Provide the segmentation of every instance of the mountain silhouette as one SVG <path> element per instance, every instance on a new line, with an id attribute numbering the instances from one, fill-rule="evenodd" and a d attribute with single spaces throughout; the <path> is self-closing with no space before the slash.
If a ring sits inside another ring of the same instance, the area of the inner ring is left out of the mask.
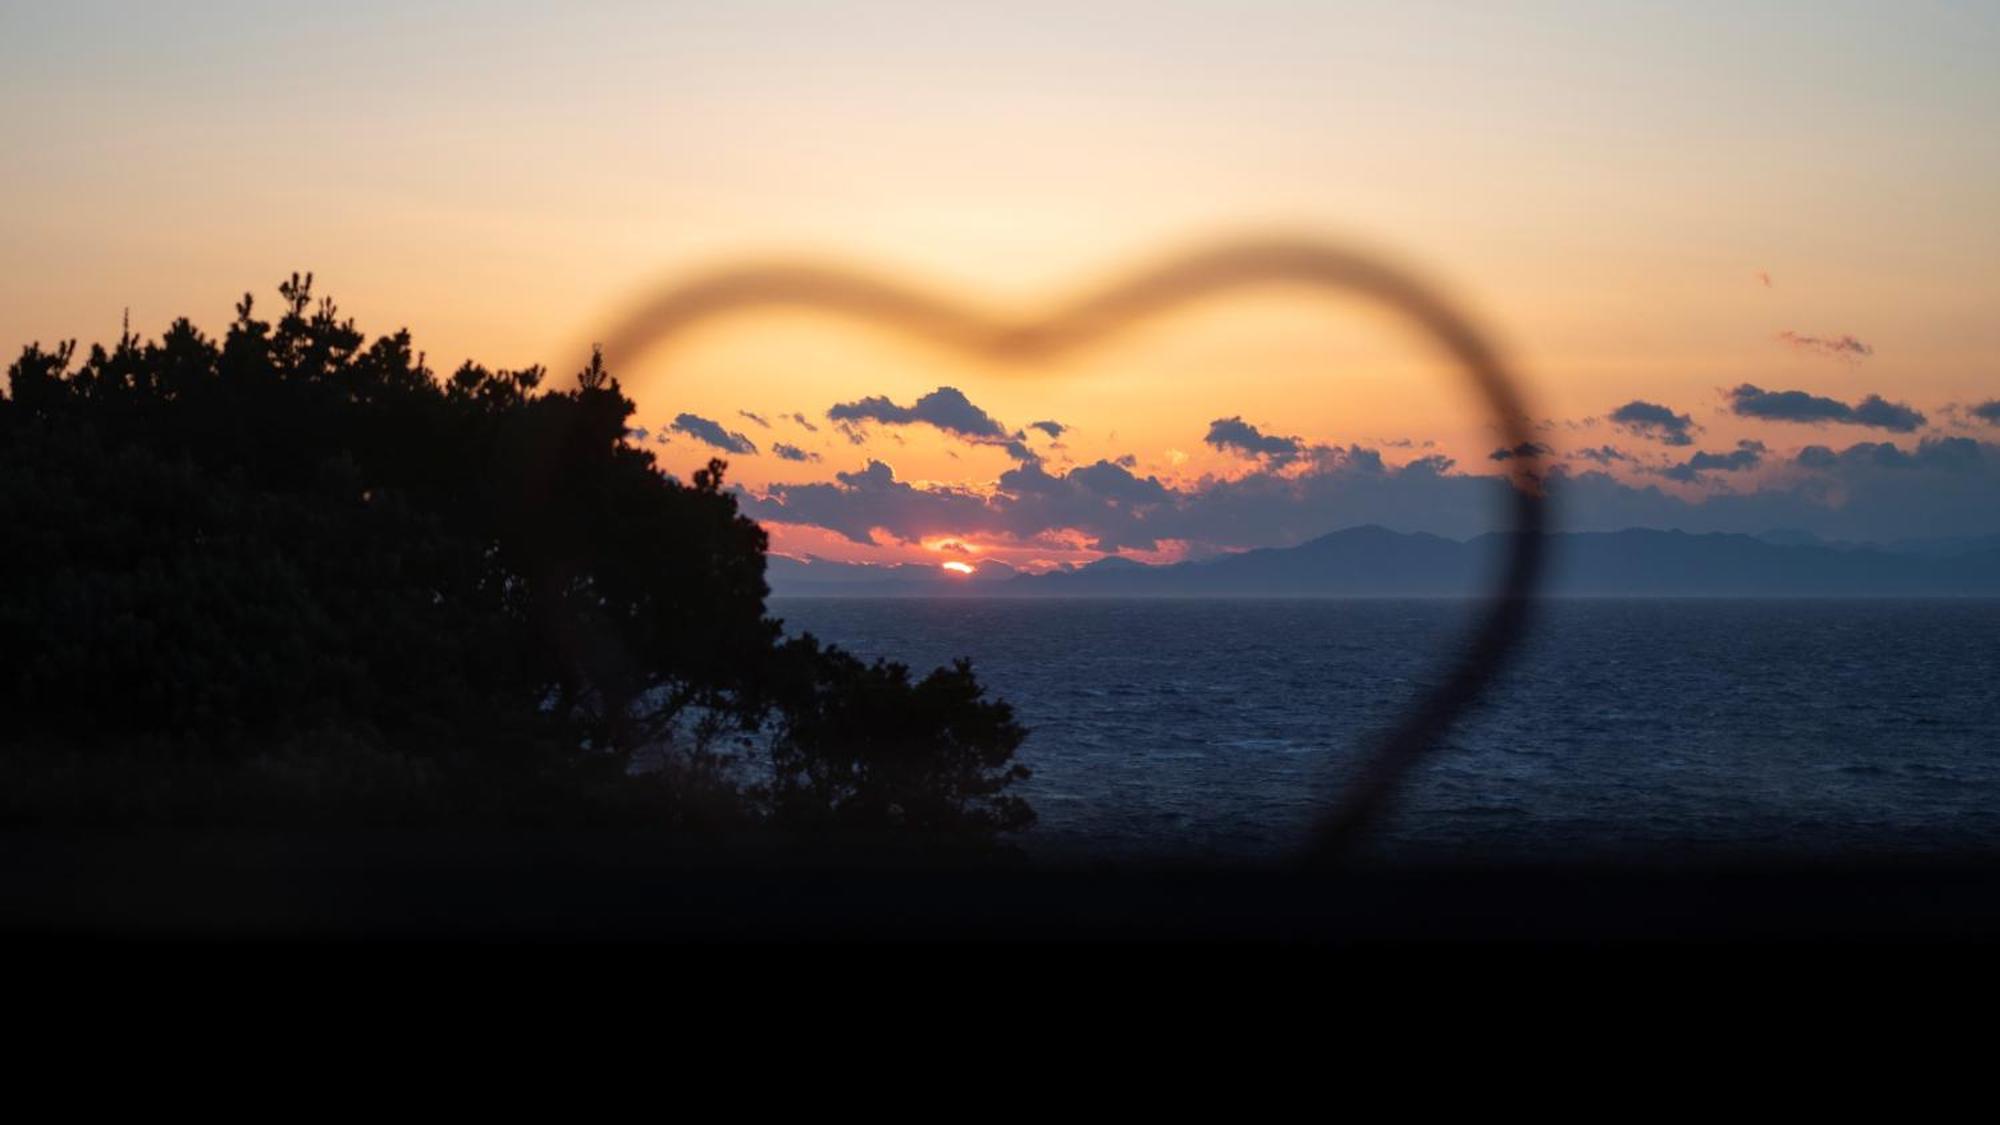
<path id="1" fill-rule="evenodd" d="M 1477 595 L 1490 587 L 1508 540 L 1503 533 L 1462 541 L 1368 525 L 1336 531 L 1292 547 L 1256 549 L 1198 561 L 1153 566 L 1118 557 L 1044 574 L 1022 574 L 988 561 L 970 579 L 917 563 L 888 567 L 772 558 L 769 578 L 774 594 L 801 596 L 1176 596 L 1440 597 Z M 2000 546 L 1954 539 L 1901 543 L 1888 547 L 1820 544 L 1743 535 L 1632 529 L 1612 532 L 1550 535 L 1546 592 L 1562 596 L 1856 597 L 2000 596 Z"/>

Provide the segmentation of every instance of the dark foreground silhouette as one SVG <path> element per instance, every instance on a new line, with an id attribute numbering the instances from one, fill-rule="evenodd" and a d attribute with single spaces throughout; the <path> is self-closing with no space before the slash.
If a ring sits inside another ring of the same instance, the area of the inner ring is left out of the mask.
<path id="1" fill-rule="evenodd" d="M 1203 939 L 1412 943 L 1427 954 L 1441 943 L 1690 941 L 1989 942 L 2000 936 L 2000 868 L 1990 857 L 1790 870 L 1056 870 L 966 861 L 1032 819 L 1010 788 L 1023 731 L 962 663 L 921 678 L 782 633 L 765 614 L 764 537 L 722 490 L 719 462 L 678 483 L 622 438 L 631 405 L 595 360 L 571 389 L 543 391 L 541 370 L 429 372 L 404 333 L 369 343 L 294 278 L 275 324 L 255 320 L 248 298 L 220 341 L 178 321 L 155 343 L 124 334 L 113 349 L 27 348 L 10 370 L 0 430 L 0 939 L 47 961 L 63 952 L 112 963 L 90 939 L 696 938 Z"/>
<path id="2" fill-rule="evenodd" d="M 0 422 L 0 665 L 0 828 L 609 827 L 667 831 L 702 838 L 987 843 L 1033 819 L 1008 785 L 1028 774 L 1012 757 L 1025 734 L 1004 702 L 986 700 L 964 661 L 916 680 L 896 663 L 867 664 L 811 638 L 787 639 L 765 611 L 765 535 L 724 490 L 719 460 L 679 483 L 623 438 L 632 405 L 596 356 L 570 389 L 544 390 L 542 368 L 495 372 L 469 363 L 440 380 L 402 332 L 370 342 L 297 275 L 283 285 L 276 323 L 256 319 L 248 295 L 220 341 L 179 319 L 155 342 L 124 333 L 112 349 L 28 346 L 11 368 Z"/>

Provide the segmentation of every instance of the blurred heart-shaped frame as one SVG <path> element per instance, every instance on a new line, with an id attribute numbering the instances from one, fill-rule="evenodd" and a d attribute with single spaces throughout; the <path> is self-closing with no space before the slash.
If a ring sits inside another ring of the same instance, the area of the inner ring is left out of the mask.
<path id="1" fill-rule="evenodd" d="M 1491 414 L 1494 426 L 1521 455 L 1511 461 L 1508 550 L 1498 583 L 1488 596 L 1467 641 L 1437 682 L 1415 698 L 1399 720 L 1375 740 L 1317 824 L 1302 859 L 1318 863 L 1341 856 L 1364 828 L 1382 818 L 1402 781 L 1490 686 L 1523 635 L 1538 586 L 1547 518 L 1540 489 L 1541 467 L 1519 384 L 1482 333 L 1432 285 L 1372 254 L 1311 239 L 1268 238 L 1229 242 L 1173 258 L 1096 290 L 1044 317 L 1025 321 L 1003 319 L 863 272 L 823 265 L 784 263 L 731 267 L 662 291 L 639 305 L 604 335 L 603 351 L 614 369 L 702 324 L 736 313 L 778 306 L 815 309 L 874 323 L 973 355 L 1020 365 L 1097 343 L 1126 326 L 1223 291 L 1275 284 L 1302 285 L 1375 302 L 1415 324 L 1455 360 Z"/>

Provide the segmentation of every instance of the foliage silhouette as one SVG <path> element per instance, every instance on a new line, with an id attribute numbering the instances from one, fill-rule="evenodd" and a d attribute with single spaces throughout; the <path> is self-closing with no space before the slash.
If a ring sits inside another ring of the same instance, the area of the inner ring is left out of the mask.
<path id="1" fill-rule="evenodd" d="M 113 348 L 25 347 L 0 401 L 0 522 L 10 534 L 0 561 L 0 820 L 17 823 L 376 823 L 607 824 L 982 842 L 1032 823 L 1032 811 L 1005 789 L 1028 774 L 1012 758 L 1025 734 L 1005 702 L 988 700 L 963 662 L 914 682 L 903 665 L 864 662 L 809 637 L 788 639 L 765 611 L 764 532 L 739 512 L 715 459 L 683 483 L 659 471 L 652 453 L 623 441 L 633 405 L 595 354 L 571 390 L 543 390 L 543 369 L 492 370 L 469 363 L 439 380 L 404 331 L 369 342 L 301 275 L 282 283 L 276 323 L 258 320 L 247 294 L 219 342 L 181 318 L 154 342 L 123 332 Z"/>

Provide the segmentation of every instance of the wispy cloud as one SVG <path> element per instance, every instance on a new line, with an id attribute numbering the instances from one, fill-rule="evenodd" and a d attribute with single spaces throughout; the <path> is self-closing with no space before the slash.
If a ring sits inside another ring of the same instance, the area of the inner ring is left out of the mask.
<path id="1" fill-rule="evenodd" d="M 1591 461 L 1601 465 L 1623 462 L 1628 463 L 1636 460 L 1632 456 L 1613 446 L 1606 444 L 1597 447 L 1577 450 L 1572 455 L 1578 458 Z"/>
<path id="2" fill-rule="evenodd" d="M 1489 454 L 1489 459 L 1498 462 L 1502 462 L 1519 458 L 1535 456 L 1549 456 L 1554 452 L 1548 445 L 1530 442 L 1497 449 Z"/>
<path id="3" fill-rule="evenodd" d="M 1872 356 L 1874 348 L 1851 335 L 1843 335 L 1832 337 L 1821 337 L 1801 334 L 1790 330 L 1778 332 L 1775 339 L 1799 351 L 1852 360 Z"/>
<path id="4" fill-rule="evenodd" d="M 756 413 L 746 410 L 739 410 L 738 415 L 762 427 L 767 429 L 771 428 L 771 423 L 764 417 Z"/>

